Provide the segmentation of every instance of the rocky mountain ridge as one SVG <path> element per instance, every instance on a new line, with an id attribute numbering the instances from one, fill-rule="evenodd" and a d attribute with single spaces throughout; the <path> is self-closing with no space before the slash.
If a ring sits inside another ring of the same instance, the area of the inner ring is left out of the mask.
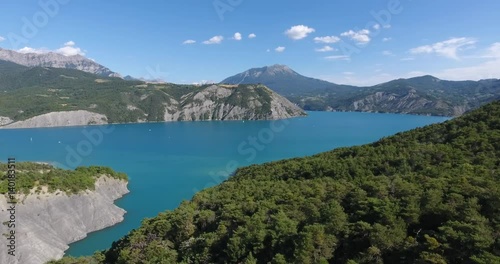
<path id="1" fill-rule="evenodd" d="M 227 120 L 273 120 L 305 115 L 305 111 L 263 85 L 181 85 L 167 83 L 154 83 L 137 80 L 128 81 L 118 78 L 102 77 L 77 70 L 39 67 L 29 68 L 9 62 L 0 61 L 0 90 L 4 91 L 0 99 L 0 127 L 9 128 L 20 128 L 89 125 L 95 124 L 182 121 Z"/>
<path id="2" fill-rule="evenodd" d="M 15 51 L 0 48 L 0 60 L 4 60 L 28 67 L 50 67 L 57 68 L 74 69 L 102 76 L 111 77 L 120 77 L 119 74 L 112 71 L 108 68 L 95 62 L 92 60 L 80 55 L 67 56 L 53 52 L 43 53 L 22 53 Z"/>
<path id="3" fill-rule="evenodd" d="M 253 68 L 243 72 L 227 78 L 220 83 L 223 84 L 255 84 L 260 83 L 266 85 L 274 91 L 284 96 L 302 94 L 305 92 L 321 89 L 326 89 L 336 85 L 329 82 L 304 76 L 291 69 L 291 68 L 285 65 L 277 64 L 258 68 Z"/>
<path id="4" fill-rule="evenodd" d="M 250 69 L 244 72 L 225 79 L 221 82 L 230 84 L 251 82 L 264 84 L 306 110 L 317 111 L 353 111 L 376 112 L 406 113 L 428 115 L 451 116 L 458 116 L 468 111 L 490 102 L 500 99 L 500 80 L 494 79 L 475 81 L 451 81 L 441 80 L 433 76 L 424 76 L 406 79 L 399 79 L 368 87 L 360 87 L 330 83 L 301 75 L 284 65 L 274 65 L 266 67 Z"/>

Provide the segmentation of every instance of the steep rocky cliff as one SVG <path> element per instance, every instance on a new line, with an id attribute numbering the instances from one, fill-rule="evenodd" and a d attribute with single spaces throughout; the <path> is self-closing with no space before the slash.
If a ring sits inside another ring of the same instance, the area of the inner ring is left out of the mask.
<path id="1" fill-rule="evenodd" d="M 233 86 L 223 86 L 213 85 L 205 89 L 188 94 L 182 98 L 182 101 L 171 100 L 166 106 L 164 121 L 189 121 L 212 120 L 271 120 L 289 118 L 306 114 L 300 108 L 293 104 L 283 97 L 273 92 L 266 87 L 261 85 Z"/>
<path id="2" fill-rule="evenodd" d="M 19 202 L 16 206 L 16 248 L 15 257 L 8 255 L 6 249 L 0 250 L 0 264 L 37 264 L 44 263 L 52 259 L 60 259 L 70 243 L 83 239 L 88 233 L 102 229 L 123 221 L 123 217 L 126 212 L 122 209 L 116 206 L 113 202 L 128 192 L 126 181 L 102 176 L 95 182 L 95 190 L 71 195 L 58 191 L 49 193 L 45 187 L 41 192 L 18 196 Z M 6 220 L 8 206 L 6 196 L 0 195 L 0 214 L 2 218 L 2 222 Z M 7 225 L 0 225 L 0 231 L 3 235 L 8 232 Z"/>

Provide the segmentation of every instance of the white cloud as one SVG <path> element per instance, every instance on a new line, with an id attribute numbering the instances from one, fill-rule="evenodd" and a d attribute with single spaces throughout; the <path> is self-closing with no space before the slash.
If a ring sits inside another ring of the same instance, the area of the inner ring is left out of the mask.
<path id="1" fill-rule="evenodd" d="M 335 75 L 327 76 L 319 76 L 319 78 L 328 81 L 339 84 L 343 84 L 361 86 L 369 86 L 378 84 L 386 82 L 394 79 L 398 77 L 385 73 L 378 73 L 374 75 L 368 75 L 362 74 L 364 75 L 348 74 L 343 73 Z"/>
<path id="2" fill-rule="evenodd" d="M 494 58 L 496 59 L 500 59 L 500 42 L 499 42 L 492 44 L 492 45 L 488 50 L 488 55 L 486 57 Z"/>
<path id="3" fill-rule="evenodd" d="M 280 46 L 276 48 L 275 51 L 280 53 L 285 51 L 286 48 L 282 46 Z"/>
<path id="4" fill-rule="evenodd" d="M 327 45 L 321 48 L 315 49 L 315 51 L 320 52 L 325 52 L 334 51 L 335 49 L 330 46 Z"/>
<path id="5" fill-rule="evenodd" d="M 458 52 L 468 48 L 472 48 L 476 42 L 476 39 L 463 37 L 461 38 L 452 38 L 448 40 L 440 42 L 435 43 L 430 45 L 426 45 L 410 49 L 410 54 L 421 54 L 423 53 L 430 54 L 434 53 L 441 56 L 449 58 L 459 60 Z"/>
<path id="6" fill-rule="evenodd" d="M 390 51 L 386 50 L 381 53 L 385 56 L 394 56 L 394 54 Z"/>
<path id="7" fill-rule="evenodd" d="M 344 72 L 341 74 L 346 75 L 355 75 L 355 73 L 353 72 Z"/>
<path id="8" fill-rule="evenodd" d="M 378 30 L 382 27 L 381 26 L 380 24 L 376 24 L 372 27 L 376 30 Z"/>
<path id="9" fill-rule="evenodd" d="M 479 64 L 465 67 L 449 68 L 435 74 L 438 77 L 442 79 L 453 80 L 474 80 L 496 78 L 500 78 L 500 42 L 498 42 L 493 44 L 485 51 L 485 55 L 481 57 L 488 60 Z"/>
<path id="10" fill-rule="evenodd" d="M 6 39 L 4 37 L 0 36 L 0 42 L 4 41 Z"/>
<path id="11" fill-rule="evenodd" d="M 382 27 L 385 29 L 390 29 L 392 26 L 389 24 L 385 25 Z"/>
<path id="12" fill-rule="evenodd" d="M 183 44 L 185 45 L 194 44 L 197 42 L 194 40 L 189 39 L 189 40 L 184 41 Z"/>
<path id="13" fill-rule="evenodd" d="M 258 36 L 256 34 L 252 33 L 248 35 L 248 38 L 251 39 L 255 38 Z"/>
<path id="14" fill-rule="evenodd" d="M 304 25 L 298 25 L 292 27 L 286 31 L 285 32 L 285 33 L 290 39 L 299 40 L 307 37 L 308 35 L 309 34 L 315 32 L 315 29 Z"/>
<path id="15" fill-rule="evenodd" d="M 413 70 L 415 71 L 411 71 L 406 74 L 407 75 L 402 78 L 411 78 L 418 77 L 426 75 L 433 75 L 423 71 Z"/>
<path id="16" fill-rule="evenodd" d="M 387 37 L 382 39 L 383 42 L 387 42 L 393 39 L 389 37 Z"/>
<path id="17" fill-rule="evenodd" d="M 327 76 L 318 76 L 318 78 L 336 83 L 343 84 L 357 85 L 362 86 L 379 84 L 385 82 L 398 78 L 408 78 L 426 75 L 432 75 L 444 80 L 475 80 L 495 78 L 500 78 L 500 42 L 492 44 L 486 49 L 481 52 L 480 56 L 472 57 L 464 57 L 464 63 L 479 60 L 481 62 L 464 67 L 459 67 L 451 68 L 429 72 L 416 69 L 401 75 L 394 75 L 381 72 L 377 69 L 375 75 L 351 75 L 343 73 Z M 413 57 L 402 58 L 401 60 L 413 60 Z"/>
<path id="18" fill-rule="evenodd" d="M 412 57 L 411 57 L 406 57 L 399 60 L 404 61 L 412 61 L 416 59 Z"/>
<path id="19" fill-rule="evenodd" d="M 18 52 L 26 54 L 28 53 L 43 54 L 51 52 L 57 53 L 66 56 L 73 56 L 78 55 L 85 56 L 85 55 L 84 51 L 80 48 L 76 47 L 76 43 L 73 41 L 69 41 L 65 43 L 64 43 L 63 47 L 60 48 L 53 51 L 45 48 L 37 48 L 39 49 L 29 47 L 25 47 L 23 48 L 18 50 Z"/>
<path id="20" fill-rule="evenodd" d="M 243 38 L 242 37 L 241 33 L 238 32 L 234 34 L 233 39 L 239 41 Z"/>
<path id="21" fill-rule="evenodd" d="M 79 55 L 84 56 L 85 54 L 81 49 L 81 48 L 76 47 L 76 43 L 72 41 L 69 41 L 65 43 L 63 47 L 56 50 L 54 51 L 57 53 L 61 54 L 65 56 L 72 56 Z"/>
<path id="22" fill-rule="evenodd" d="M 210 39 L 203 42 L 203 44 L 209 45 L 214 44 L 219 44 L 223 41 L 224 37 L 219 35 L 217 36 L 215 36 Z"/>
<path id="23" fill-rule="evenodd" d="M 51 51 L 43 48 L 41 49 L 37 49 L 29 47 L 25 47 L 18 50 L 17 51 L 17 52 L 25 54 L 32 53 L 38 54 L 42 54 L 50 52 Z"/>
<path id="24" fill-rule="evenodd" d="M 341 60 L 349 61 L 350 59 L 350 57 L 346 55 L 334 55 L 336 56 L 331 56 L 323 57 L 327 60 L 334 60 L 332 61 Z"/>
<path id="25" fill-rule="evenodd" d="M 360 44 L 365 44 L 370 42 L 371 40 L 370 35 L 369 37 L 370 32 L 368 29 L 365 29 L 357 31 L 350 30 L 341 34 L 341 36 L 350 38 Z"/>
<path id="26" fill-rule="evenodd" d="M 270 52 L 272 50 L 268 49 L 267 48 L 266 52 Z"/>
<path id="27" fill-rule="evenodd" d="M 340 38 L 335 36 L 327 36 L 323 37 L 315 37 L 314 40 L 317 43 L 326 43 L 330 44 L 339 42 L 340 40 Z"/>
<path id="28" fill-rule="evenodd" d="M 212 84 L 216 84 L 217 82 L 213 80 L 203 80 L 196 82 L 192 82 L 193 85 L 201 86 L 202 85 Z"/>

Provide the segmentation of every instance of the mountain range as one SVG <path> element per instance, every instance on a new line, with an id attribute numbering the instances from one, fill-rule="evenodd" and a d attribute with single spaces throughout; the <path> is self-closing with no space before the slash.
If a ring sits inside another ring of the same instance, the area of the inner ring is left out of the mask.
<path id="1" fill-rule="evenodd" d="M 41 67 L 28 67 L 6 61 L 0 61 L 0 90 L 3 94 L 0 98 L 0 127 L 17 128 L 85 125 L 92 124 L 150 122 L 175 121 L 222 120 L 271 120 L 305 115 L 304 111 L 284 98 L 263 85 L 179 85 L 168 83 L 152 83 L 141 81 L 129 81 L 114 77 L 107 77 L 72 69 Z"/>
<path id="2" fill-rule="evenodd" d="M 99 64 L 92 60 L 80 55 L 68 56 L 53 52 L 41 53 L 23 53 L 0 48 L 0 60 L 12 62 L 21 65 L 29 67 L 50 67 L 57 68 L 74 69 L 107 77 L 120 77 L 120 74 L 114 72 L 104 66 Z"/>
<path id="3" fill-rule="evenodd" d="M 279 93 L 306 110 L 319 111 L 352 111 L 405 113 L 429 115 L 457 116 L 486 103 L 500 99 L 500 80 L 494 79 L 475 81 L 445 81 L 432 76 L 424 76 L 407 79 L 400 79 L 368 87 L 361 87 L 337 84 L 304 76 L 284 65 L 274 65 L 260 68 L 254 68 L 225 79 L 220 83 L 234 84 L 261 83 Z"/>
<path id="4" fill-rule="evenodd" d="M 432 76 L 424 76 L 406 79 L 399 79 L 368 87 L 361 87 L 337 84 L 301 75 L 286 65 L 276 65 L 257 68 L 253 68 L 225 79 L 219 84 L 239 85 L 244 84 L 263 84 L 305 110 L 314 111 L 353 111 L 403 113 L 428 115 L 451 116 L 459 116 L 466 112 L 492 101 L 500 99 L 500 79 L 493 79 L 474 81 L 451 81 L 441 80 Z M 41 71 L 41 68 L 52 68 L 83 71 L 97 76 L 83 78 L 95 80 L 101 77 L 121 77 L 121 75 L 112 71 L 108 68 L 80 55 L 68 56 L 53 52 L 43 53 L 24 53 L 0 48 L 0 84 L 0 89 L 9 90 L 29 86 L 33 87 L 39 85 L 33 82 L 41 81 L 34 77 L 33 72 Z M 126 86 L 131 85 L 122 81 L 138 82 L 160 85 L 167 85 L 162 81 L 149 81 L 128 76 L 120 80 L 114 78 L 113 83 L 121 83 Z M 18 70 L 18 75 L 11 75 Z"/>

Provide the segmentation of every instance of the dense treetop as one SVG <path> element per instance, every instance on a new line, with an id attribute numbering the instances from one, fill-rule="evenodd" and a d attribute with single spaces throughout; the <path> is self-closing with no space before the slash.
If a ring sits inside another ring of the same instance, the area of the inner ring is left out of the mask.
<path id="1" fill-rule="evenodd" d="M 368 145 L 338 149 L 306 158 L 299 158 L 241 168 L 228 180 L 218 186 L 200 192 L 174 210 L 161 213 L 155 218 L 145 219 L 140 227 L 113 244 L 109 250 L 97 253 L 91 257 L 78 259 L 66 258 L 56 263 L 310 263 L 500 263 L 500 102 L 495 102 L 462 117 L 389 137 Z"/>
<path id="2" fill-rule="evenodd" d="M 66 170 L 54 167 L 48 164 L 40 163 L 22 162 L 15 164 L 15 189 L 18 194 L 26 194 L 35 187 L 37 191 L 41 191 L 43 186 L 48 187 L 48 192 L 52 192 L 59 190 L 71 194 L 86 190 L 94 190 L 97 178 L 103 175 L 117 179 L 127 180 L 127 176 L 123 173 L 116 172 L 109 168 L 96 166 L 86 167 L 79 167 L 74 170 Z M 8 192 L 9 181 L 7 164 L 0 162 L 0 196 Z"/>

